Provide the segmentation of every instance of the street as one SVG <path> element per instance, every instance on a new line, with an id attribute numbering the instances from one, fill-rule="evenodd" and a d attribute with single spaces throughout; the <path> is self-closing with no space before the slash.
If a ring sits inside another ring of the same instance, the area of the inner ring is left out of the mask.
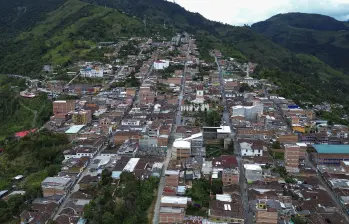
<path id="1" fill-rule="evenodd" d="M 182 124 L 181 123 L 181 106 L 183 98 L 185 87 L 185 83 L 187 68 L 187 63 L 185 62 L 181 84 L 180 92 L 178 102 L 178 107 L 175 120 L 175 125 L 172 126 L 172 128 L 169 141 L 169 145 L 167 149 L 167 153 L 165 161 L 163 162 L 163 166 L 162 175 L 161 175 L 158 189 L 157 198 L 154 210 L 153 223 L 154 224 L 158 224 L 159 222 L 159 214 L 160 210 L 161 198 L 165 185 L 165 172 L 167 169 L 172 153 L 172 145 L 174 140 L 172 136 L 173 136 L 177 126 Z M 190 51 L 190 43 L 188 46 L 187 55 L 187 59 Z"/>
<path id="2" fill-rule="evenodd" d="M 245 176 L 242 160 L 241 154 L 241 150 L 238 144 L 235 143 L 237 143 L 237 139 L 233 128 L 231 123 L 230 116 L 230 115 L 227 102 L 226 97 L 224 85 L 224 80 L 222 70 L 219 64 L 218 59 L 219 58 L 215 57 L 215 61 L 217 65 L 218 73 L 219 71 L 220 88 L 222 100 L 223 108 L 224 106 L 223 116 L 223 120 L 225 124 L 229 126 L 231 130 L 231 137 L 234 143 L 234 153 L 235 153 L 239 168 L 239 183 L 241 191 L 241 197 L 243 204 L 244 214 L 243 212 L 245 219 L 245 224 L 252 224 L 253 222 L 253 215 L 250 211 L 249 207 L 248 192 L 248 187 L 247 182 Z"/>

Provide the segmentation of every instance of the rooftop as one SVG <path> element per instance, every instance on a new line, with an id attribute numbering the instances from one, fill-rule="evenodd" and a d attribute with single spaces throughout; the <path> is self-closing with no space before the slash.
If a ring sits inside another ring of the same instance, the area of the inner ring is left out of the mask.
<path id="1" fill-rule="evenodd" d="M 312 145 L 319 154 L 349 154 L 349 145 Z"/>
<path id="2" fill-rule="evenodd" d="M 79 132 L 85 125 L 74 125 L 72 126 L 64 133 L 69 134 L 75 134 Z"/>
<path id="3" fill-rule="evenodd" d="M 262 171 L 262 169 L 260 165 L 256 164 L 244 164 L 244 168 L 248 170 L 257 170 Z"/>
<path id="4" fill-rule="evenodd" d="M 170 204 L 187 204 L 188 200 L 188 198 L 186 197 L 169 196 L 168 196 L 162 196 L 161 201 L 161 203 Z"/>
<path id="5" fill-rule="evenodd" d="M 191 143 L 189 141 L 179 140 L 175 140 L 173 144 L 173 147 L 177 148 L 186 149 L 190 149 L 191 147 Z"/>

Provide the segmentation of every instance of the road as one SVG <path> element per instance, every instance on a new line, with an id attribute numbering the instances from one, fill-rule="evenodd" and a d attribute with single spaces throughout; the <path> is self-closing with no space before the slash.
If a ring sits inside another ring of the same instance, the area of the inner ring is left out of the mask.
<path id="1" fill-rule="evenodd" d="M 53 218 L 54 216 L 53 220 L 57 219 L 60 213 L 64 208 L 72 194 L 78 191 L 79 189 L 79 183 L 83 177 L 89 174 L 90 174 L 90 172 L 89 170 L 92 164 L 91 161 L 89 164 L 84 170 L 79 177 L 73 184 L 68 192 L 68 193 L 61 203 L 56 211 L 52 216 Z M 101 151 L 102 153 L 107 147 L 107 145 L 105 145 L 98 151 L 94 157 L 89 160 L 92 161 L 93 161 L 96 157 L 101 155 Z"/>
<path id="2" fill-rule="evenodd" d="M 161 198 L 165 185 L 165 172 L 167 169 L 172 153 L 172 145 L 174 138 L 170 137 L 169 141 L 169 145 L 167 151 L 166 159 L 163 163 L 163 169 L 158 188 L 157 198 L 154 210 L 153 220 L 153 224 L 158 224 L 159 222 L 159 214 L 160 210 Z M 178 125 L 181 125 L 181 106 L 184 94 L 187 69 L 187 62 L 185 62 L 182 79 L 181 82 L 181 87 L 178 102 L 178 107 L 175 120 L 175 125 L 172 126 L 172 128 L 170 136 L 174 136 L 173 135 L 175 130 Z M 188 45 L 187 54 L 187 60 L 190 52 L 190 44 Z"/>
<path id="3" fill-rule="evenodd" d="M 224 109 L 223 112 L 223 118 L 222 118 L 225 123 L 225 125 L 229 126 L 231 130 L 231 137 L 234 143 L 234 152 L 236 156 L 239 168 L 240 175 L 239 176 L 239 183 L 241 190 L 241 197 L 243 204 L 244 214 L 243 212 L 245 219 L 245 224 L 252 224 L 253 222 L 253 215 L 250 210 L 249 208 L 248 191 L 248 187 L 247 182 L 245 176 L 243 165 L 241 154 L 241 150 L 238 144 L 237 145 L 238 140 L 235 133 L 231 123 L 230 114 L 226 98 L 224 83 L 223 72 L 219 64 L 218 59 L 219 58 L 215 57 L 215 61 L 217 65 L 218 73 L 219 71 L 220 88 L 222 100 L 222 104 Z"/>

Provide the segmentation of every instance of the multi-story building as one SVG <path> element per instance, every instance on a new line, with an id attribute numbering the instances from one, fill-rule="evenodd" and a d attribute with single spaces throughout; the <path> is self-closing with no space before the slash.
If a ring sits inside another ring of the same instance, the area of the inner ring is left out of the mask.
<path id="1" fill-rule="evenodd" d="M 71 178 L 63 177 L 47 177 L 41 184 L 42 191 L 43 193 L 43 197 L 47 197 L 55 195 L 65 195 L 72 183 L 72 179 Z"/>
<path id="2" fill-rule="evenodd" d="M 75 110 L 75 101 L 73 100 L 61 100 L 59 101 L 54 101 L 53 104 L 53 114 L 61 114 L 59 113 L 67 114 L 67 113 Z"/>
<path id="3" fill-rule="evenodd" d="M 314 146 L 316 152 L 312 154 L 312 158 L 313 162 L 317 165 L 339 166 L 341 161 L 349 161 L 349 145 L 313 145 L 313 148 Z"/>
<path id="4" fill-rule="evenodd" d="M 300 147 L 297 145 L 285 145 L 285 154 L 284 152 L 285 167 L 288 173 L 289 172 L 293 172 L 291 173 L 299 172 L 299 165 L 300 151 Z"/>
<path id="5" fill-rule="evenodd" d="M 259 115 L 260 117 L 263 113 L 263 104 L 259 103 L 254 103 L 254 105 L 252 106 L 233 106 L 232 109 L 232 116 L 235 117 L 244 117 L 246 121 L 247 120 L 256 120 Z"/>
<path id="6" fill-rule="evenodd" d="M 77 125 L 86 125 L 90 123 L 91 123 L 92 119 L 92 114 L 90 110 L 83 110 L 79 111 L 75 111 L 72 116 L 72 118 L 73 122 Z"/>
<path id="7" fill-rule="evenodd" d="M 239 173 L 238 169 L 224 169 L 222 173 L 222 178 L 223 186 L 228 186 L 234 184 L 239 184 Z"/>
<path id="8" fill-rule="evenodd" d="M 258 201 L 256 205 L 256 224 L 277 224 L 278 222 L 278 213 L 276 209 L 274 208 L 268 207 L 268 206 L 265 201 Z"/>
<path id="9" fill-rule="evenodd" d="M 191 155 L 191 144 L 189 141 L 183 140 L 175 140 L 173 144 L 172 155 L 172 159 L 182 159 L 189 158 Z"/>

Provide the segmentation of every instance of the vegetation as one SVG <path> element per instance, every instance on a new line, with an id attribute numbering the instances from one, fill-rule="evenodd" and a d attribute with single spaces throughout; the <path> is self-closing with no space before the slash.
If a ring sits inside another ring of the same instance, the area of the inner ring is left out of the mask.
<path id="1" fill-rule="evenodd" d="M 158 185 L 158 179 L 153 177 L 145 180 L 137 180 L 132 173 L 121 173 L 120 181 L 118 185 L 114 183 L 111 177 L 111 172 L 104 170 L 102 174 L 102 178 L 98 186 L 98 195 L 84 208 L 84 215 L 89 221 L 89 223 L 113 224 L 122 223 L 148 223 L 147 210 L 153 201 L 156 189 Z"/>
<path id="2" fill-rule="evenodd" d="M 321 60 L 338 69 L 349 73 L 349 66 L 345 58 L 349 50 L 349 29 L 344 23 L 327 16 L 316 14 L 292 13 L 287 13 L 274 16 L 267 20 L 252 25 L 252 29 L 262 34 L 271 39 L 275 42 L 285 47 L 294 52 L 307 54 L 315 56 Z"/>
<path id="3" fill-rule="evenodd" d="M 43 64 L 49 64 L 67 66 L 79 59 L 88 60 L 100 59 L 98 52 L 94 53 L 97 41 L 117 41 L 120 36 L 125 36 L 138 35 L 143 31 L 141 22 L 134 18 L 130 18 L 115 10 L 88 4 L 77 0 L 68 0 L 57 9 L 47 14 L 46 19 L 27 32 L 21 33 L 20 37 L 7 41 L 0 48 L 0 71 L 7 73 L 13 73 L 26 74 L 35 73 L 41 71 Z"/>
<path id="4" fill-rule="evenodd" d="M 194 124 L 194 126 L 213 126 L 211 127 L 219 126 L 221 123 L 222 117 L 220 112 L 216 110 L 211 110 L 213 111 L 209 111 L 197 112 L 192 115 L 192 116 L 196 118 Z"/>
<path id="5" fill-rule="evenodd" d="M 38 133 L 34 133 L 19 140 L 8 140 L 4 147 L 4 151 L 0 157 L 0 190 L 10 190 L 14 185 L 16 189 L 22 189 L 26 192 L 24 196 L 19 195 L 11 196 L 8 202 L 0 201 L 0 222 L 5 223 L 11 221 L 14 217 L 18 217 L 21 211 L 26 207 L 27 203 L 24 203 L 41 196 L 41 183 L 46 177 L 56 175 L 60 168 L 61 163 L 64 158 L 63 151 L 67 148 L 69 143 L 65 135 L 59 134 L 54 134 L 44 130 Z M 12 179 L 18 175 L 22 175 L 25 177 L 23 181 L 16 181 Z"/>
<path id="6" fill-rule="evenodd" d="M 136 87 L 140 86 L 140 81 L 135 77 L 135 73 L 131 73 L 130 75 L 126 77 L 125 81 L 121 81 L 112 83 L 110 86 L 110 88 L 123 87 Z"/>
<path id="7" fill-rule="evenodd" d="M 0 141 L 5 139 L 7 136 L 12 135 L 16 132 L 27 130 L 42 126 L 49 118 L 52 112 L 52 103 L 47 98 L 47 94 L 41 94 L 34 98 L 30 99 L 20 97 L 18 91 L 26 89 L 25 79 L 19 79 L 6 76 L 2 75 L 4 76 L 0 76 L 0 124 L 1 128 L 0 133 Z"/>

